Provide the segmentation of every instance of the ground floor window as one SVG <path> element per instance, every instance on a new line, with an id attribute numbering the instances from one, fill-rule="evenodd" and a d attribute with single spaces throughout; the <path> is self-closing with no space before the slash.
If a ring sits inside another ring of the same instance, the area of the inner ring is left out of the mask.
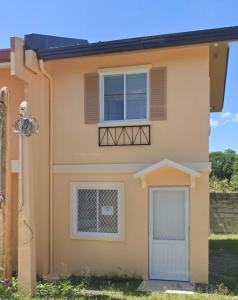
<path id="1" fill-rule="evenodd" d="M 123 183 L 105 182 L 78 182 L 76 183 L 72 183 L 71 187 L 72 193 L 72 203 L 73 201 L 72 210 L 73 219 L 72 225 L 73 237 L 92 238 L 122 239 L 123 234 Z"/>

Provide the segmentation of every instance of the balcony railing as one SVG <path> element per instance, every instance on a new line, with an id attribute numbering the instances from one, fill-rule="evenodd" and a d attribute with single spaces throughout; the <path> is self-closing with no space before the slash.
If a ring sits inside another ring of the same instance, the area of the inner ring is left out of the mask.
<path id="1" fill-rule="evenodd" d="M 98 135 L 98 140 L 99 146 L 131 146 L 146 145 L 150 145 L 151 143 L 150 132 L 150 125 L 134 125 L 132 126 L 123 126 L 105 127 L 101 127 L 97 130 L 99 130 Z"/>

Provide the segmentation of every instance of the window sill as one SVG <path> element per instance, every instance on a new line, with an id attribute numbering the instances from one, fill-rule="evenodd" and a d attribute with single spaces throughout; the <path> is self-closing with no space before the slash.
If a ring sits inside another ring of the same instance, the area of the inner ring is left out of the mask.
<path id="1" fill-rule="evenodd" d="M 75 233 L 70 236 L 71 239 L 85 240 L 89 240 L 108 241 L 124 241 L 124 236 L 121 234 L 114 235 L 108 234 L 97 235 L 93 234 L 85 234 L 81 233 L 79 234 Z"/>
<path id="2" fill-rule="evenodd" d="M 136 126 L 151 125 L 151 121 L 147 120 L 138 120 L 134 121 L 118 121 L 110 122 L 110 121 L 98 123 L 98 127 L 113 127 L 130 126 Z"/>

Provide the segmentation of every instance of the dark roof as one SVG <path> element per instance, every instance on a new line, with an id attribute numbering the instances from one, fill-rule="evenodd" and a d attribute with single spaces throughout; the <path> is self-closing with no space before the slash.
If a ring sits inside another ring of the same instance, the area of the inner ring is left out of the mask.
<path id="1" fill-rule="evenodd" d="M 231 27 L 228 27 L 195 31 L 166 34 L 152 36 L 140 37 L 125 39 L 101 42 L 80 44 L 81 45 L 73 45 L 61 47 L 55 47 L 40 49 L 37 52 L 38 58 L 45 60 L 50 60 L 92 55 L 128 51 L 158 48 L 187 45 L 207 43 L 226 41 L 238 40 L 238 26 Z"/>
<path id="2" fill-rule="evenodd" d="M 0 49 L 0 63 L 10 62 L 10 49 L 6 48 L 8 49 Z"/>
<path id="3" fill-rule="evenodd" d="M 31 49 L 36 51 L 44 49 L 49 49 L 52 47 L 67 47 L 75 45 L 87 44 L 88 42 L 87 40 L 81 39 L 63 37 L 47 35 L 39 34 L 31 33 L 33 34 L 28 34 L 24 36 L 25 48 L 26 49 Z"/>

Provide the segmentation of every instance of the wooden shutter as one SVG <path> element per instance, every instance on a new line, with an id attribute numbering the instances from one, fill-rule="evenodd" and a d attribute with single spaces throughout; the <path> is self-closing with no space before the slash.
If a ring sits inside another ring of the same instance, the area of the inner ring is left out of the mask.
<path id="1" fill-rule="evenodd" d="M 88 124 L 94 124 L 99 122 L 99 75 L 96 73 L 88 73 L 90 74 L 85 74 L 84 83 L 84 107 L 85 107 L 84 111 L 84 115 L 85 123 Z"/>
<path id="2" fill-rule="evenodd" d="M 150 72 L 150 119 L 153 120 L 165 120 L 167 116 L 166 99 L 166 68 L 152 68 Z"/>

